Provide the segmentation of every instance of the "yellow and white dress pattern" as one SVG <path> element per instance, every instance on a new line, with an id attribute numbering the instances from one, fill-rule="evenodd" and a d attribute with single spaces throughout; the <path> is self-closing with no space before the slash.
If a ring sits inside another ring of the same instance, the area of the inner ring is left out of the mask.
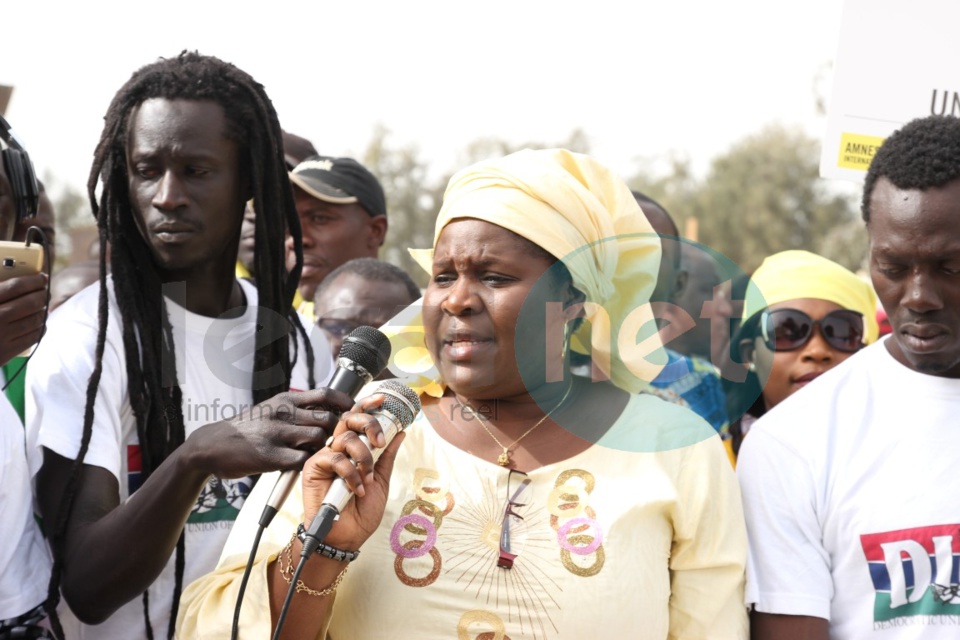
<path id="1" fill-rule="evenodd" d="M 616 638 L 747 638 L 743 588 L 746 541 L 738 488 L 722 445 L 712 428 L 689 411 L 648 395 L 634 396 L 608 438 L 571 458 L 530 472 L 528 484 L 516 498 L 511 529 L 512 569 L 499 568 L 500 535 L 507 499 L 509 470 L 466 453 L 441 438 L 421 414 L 409 429 L 395 464 L 387 507 L 379 529 L 368 541 L 338 590 L 329 639 L 442 638 L 489 640 Z M 228 638 L 236 589 L 259 513 L 257 493 L 268 493 L 274 482 L 265 476 L 250 497 L 217 572 L 195 583 L 183 595 L 179 628 L 182 638 Z M 298 522 L 301 499 L 296 491 L 267 533 L 244 602 L 241 638 L 269 638 L 270 613 L 267 601 L 264 561 L 285 545 Z M 514 473 L 510 492 L 519 484 Z M 705 435 L 690 438 L 691 429 Z"/>

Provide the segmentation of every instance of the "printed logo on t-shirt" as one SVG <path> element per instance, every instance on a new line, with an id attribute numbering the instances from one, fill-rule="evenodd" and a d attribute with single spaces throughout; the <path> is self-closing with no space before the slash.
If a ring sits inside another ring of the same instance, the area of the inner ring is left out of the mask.
<path id="1" fill-rule="evenodd" d="M 931 526 L 880 533 L 861 535 L 861 542 L 875 590 L 874 613 L 875 629 L 913 624 L 960 625 L 960 524 Z"/>
<path id="2" fill-rule="evenodd" d="M 206 525 L 213 523 L 231 523 L 237 518 L 239 511 L 252 488 L 251 478 L 247 477 L 235 480 L 225 480 L 214 478 L 207 482 L 200 494 L 193 509 L 188 517 L 187 524 Z M 127 446 L 127 481 L 128 495 L 132 495 L 143 483 L 141 450 L 139 445 L 131 444 Z"/>
<path id="3" fill-rule="evenodd" d="M 194 507 L 187 520 L 188 529 L 192 524 L 204 524 L 232 522 L 236 519 L 243 504 L 252 487 L 252 483 L 249 477 L 236 480 L 224 480 L 214 477 L 205 485 Z"/>

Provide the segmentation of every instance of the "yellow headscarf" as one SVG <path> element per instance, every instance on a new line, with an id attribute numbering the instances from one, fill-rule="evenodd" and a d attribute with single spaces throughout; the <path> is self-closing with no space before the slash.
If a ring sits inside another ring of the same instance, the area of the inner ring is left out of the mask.
<path id="1" fill-rule="evenodd" d="M 862 314 L 864 318 L 864 343 L 869 344 L 876 340 L 880 332 L 876 318 L 877 298 L 870 284 L 835 262 L 807 251 L 789 250 L 767 257 L 753 275 L 746 292 L 742 317 L 745 321 L 773 304 L 801 298 L 811 298 L 825 300 Z"/>
<path id="2" fill-rule="evenodd" d="M 664 362 L 661 343 L 651 323 L 653 316 L 648 300 L 654 288 L 660 260 L 660 241 L 625 183 L 612 172 L 589 156 L 560 149 L 522 151 L 502 158 L 480 162 L 457 173 L 450 180 L 435 226 L 434 247 L 444 227 L 455 218 L 475 218 L 504 227 L 541 247 L 565 263 L 577 288 L 586 295 L 585 320 L 572 343 L 576 350 L 591 354 L 596 365 L 619 387 L 635 393 L 658 374 Z M 422 321 L 409 309 L 382 328 L 393 344 L 394 356 L 391 368 L 398 375 L 420 374 L 436 384 L 438 375 L 423 347 Z M 432 250 L 410 251 L 413 256 L 429 273 L 432 269 Z M 638 343 L 638 331 L 645 325 L 653 330 Z"/>

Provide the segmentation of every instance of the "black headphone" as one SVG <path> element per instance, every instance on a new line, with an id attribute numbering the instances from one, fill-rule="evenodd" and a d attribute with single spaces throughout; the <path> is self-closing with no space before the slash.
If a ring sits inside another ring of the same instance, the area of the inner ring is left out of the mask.
<path id="1" fill-rule="evenodd" d="M 16 213 L 16 225 L 36 215 L 38 210 L 39 190 L 33 166 L 27 153 L 6 120 L 0 115 L 0 138 L 8 148 L 0 150 L 5 172 L 12 187 L 14 204 Z"/>

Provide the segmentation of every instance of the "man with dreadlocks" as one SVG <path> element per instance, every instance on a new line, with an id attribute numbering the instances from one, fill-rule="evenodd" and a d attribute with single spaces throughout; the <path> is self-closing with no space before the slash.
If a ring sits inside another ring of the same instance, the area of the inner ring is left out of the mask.
<path id="1" fill-rule="evenodd" d="M 27 407 L 28 441 L 44 454 L 37 480 L 38 499 L 55 558 L 48 596 L 53 604 L 61 591 L 70 609 L 71 638 L 171 638 L 182 586 L 212 568 L 255 475 L 268 470 L 299 468 L 312 451 L 321 447 L 336 422 L 334 414 L 353 405 L 347 395 L 316 387 L 333 369 L 325 339 L 307 332 L 291 305 L 302 262 L 285 271 L 284 236 L 288 228 L 300 253 L 300 227 L 285 166 L 278 118 L 262 86 L 241 70 L 215 58 L 186 53 L 142 67 L 117 93 L 109 108 L 88 183 L 90 201 L 98 223 L 100 245 L 113 248 L 109 259 L 101 253 L 99 283 L 69 300 L 53 321 L 29 371 Z M 234 273 L 245 201 L 256 202 L 256 285 L 237 280 Z"/>
<path id="2" fill-rule="evenodd" d="M 955 640 L 960 634 L 960 590 L 956 558 L 960 547 L 960 423 L 960 118 L 932 116 L 910 122 L 886 139 L 873 158 L 864 182 L 862 212 L 870 242 L 869 260 L 872 283 L 892 325 L 892 334 L 852 355 L 765 414 L 751 429 L 740 452 L 738 467 L 750 543 L 747 602 L 753 604 L 752 637 L 767 640 L 895 640 Z"/>

